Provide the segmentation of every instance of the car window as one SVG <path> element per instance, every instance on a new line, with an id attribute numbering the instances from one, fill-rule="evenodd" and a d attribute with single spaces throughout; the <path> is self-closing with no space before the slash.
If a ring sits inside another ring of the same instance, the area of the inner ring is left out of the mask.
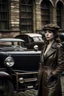
<path id="1" fill-rule="evenodd" d="M 12 44 L 10 45 L 16 46 L 20 46 L 25 47 L 25 42 L 19 42 L 21 41 L 17 42 L 12 42 Z"/>
<path id="2" fill-rule="evenodd" d="M 64 33 L 59 33 L 59 37 L 62 43 L 63 41 L 64 43 Z"/>
<path id="3" fill-rule="evenodd" d="M 43 41 L 42 37 L 38 36 L 40 37 L 36 36 L 38 37 L 34 36 L 34 38 L 33 36 L 34 42 L 41 41 Z"/>
<path id="4" fill-rule="evenodd" d="M 28 36 L 26 35 L 21 35 L 22 36 L 19 38 L 23 39 L 27 44 L 28 42 Z"/>
<path id="5" fill-rule="evenodd" d="M 34 42 L 33 38 L 29 37 L 27 38 L 29 38 L 29 42 Z"/>
<path id="6" fill-rule="evenodd" d="M 3 46 L 1 47 L 7 46 L 8 46 L 8 47 L 12 45 L 12 42 L 0 42 L 0 47 Z"/>
<path id="7" fill-rule="evenodd" d="M 7 47 L 16 46 L 20 46 L 25 47 L 25 43 L 23 42 L 19 42 L 21 41 L 17 42 L 13 41 L 15 42 L 0 42 L 0 47 Z"/>
<path id="8" fill-rule="evenodd" d="M 29 36 L 25 36 L 25 42 L 28 43 L 29 42 L 28 37 Z"/>

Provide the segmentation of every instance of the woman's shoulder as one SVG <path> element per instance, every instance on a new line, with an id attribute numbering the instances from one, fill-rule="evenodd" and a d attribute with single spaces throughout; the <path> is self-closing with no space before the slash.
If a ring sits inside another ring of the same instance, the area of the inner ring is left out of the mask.
<path id="1" fill-rule="evenodd" d="M 61 43 L 57 43 L 57 47 L 63 47 L 63 44 Z"/>
<path id="2" fill-rule="evenodd" d="M 63 54 L 64 52 L 64 45 L 63 47 L 62 43 L 58 43 L 57 45 L 57 49 L 60 50 L 62 50 Z"/>

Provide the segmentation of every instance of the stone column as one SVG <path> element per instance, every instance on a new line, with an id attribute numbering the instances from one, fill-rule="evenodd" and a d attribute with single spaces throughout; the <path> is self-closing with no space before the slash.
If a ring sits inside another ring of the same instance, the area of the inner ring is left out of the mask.
<path id="1" fill-rule="evenodd" d="M 36 6 L 34 1 L 33 4 L 33 31 L 35 34 L 36 26 L 36 13 L 35 15 L 36 11 Z"/>
<path id="2" fill-rule="evenodd" d="M 52 22 L 57 24 L 57 16 L 56 7 L 53 7 L 53 13 Z"/>
<path id="3" fill-rule="evenodd" d="M 36 26 L 36 31 L 41 30 L 42 26 L 41 21 L 41 9 L 40 4 L 36 3 L 36 9 L 35 7 L 36 12 L 35 10 L 36 14 L 35 12 L 36 16 L 36 22 L 35 20 L 36 23 L 35 28 Z"/>
<path id="4" fill-rule="evenodd" d="M 13 30 L 17 30 L 15 31 L 19 30 L 19 0 L 11 0 L 11 5 L 10 16 L 11 14 L 10 19 L 10 29 Z"/>

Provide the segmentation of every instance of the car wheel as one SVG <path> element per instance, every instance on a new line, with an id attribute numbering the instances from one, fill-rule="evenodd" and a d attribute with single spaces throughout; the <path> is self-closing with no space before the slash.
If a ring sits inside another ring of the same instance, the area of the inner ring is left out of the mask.
<path id="1" fill-rule="evenodd" d="M 9 80 L 7 80 L 3 79 L 5 80 L 0 80 L 0 96 L 13 96 L 14 92 L 14 87 L 11 81 Z"/>

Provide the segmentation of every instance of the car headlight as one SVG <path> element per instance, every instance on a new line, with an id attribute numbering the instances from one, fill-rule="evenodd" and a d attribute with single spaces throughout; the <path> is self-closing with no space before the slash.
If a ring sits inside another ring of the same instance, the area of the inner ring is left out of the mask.
<path id="1" fill-rule="evenodd" d="M 24 83 L 24 78 L 22 76 L 20 79 L 19 77 L 19 82 L 22 83 Z"/>
<path id="2" fill-rule="evenodd" d="M 12 67 L 14 64 L 14 59 L 10 56 L 9 56 L 5 59 L 4 64 L 8 67 Z"/>

